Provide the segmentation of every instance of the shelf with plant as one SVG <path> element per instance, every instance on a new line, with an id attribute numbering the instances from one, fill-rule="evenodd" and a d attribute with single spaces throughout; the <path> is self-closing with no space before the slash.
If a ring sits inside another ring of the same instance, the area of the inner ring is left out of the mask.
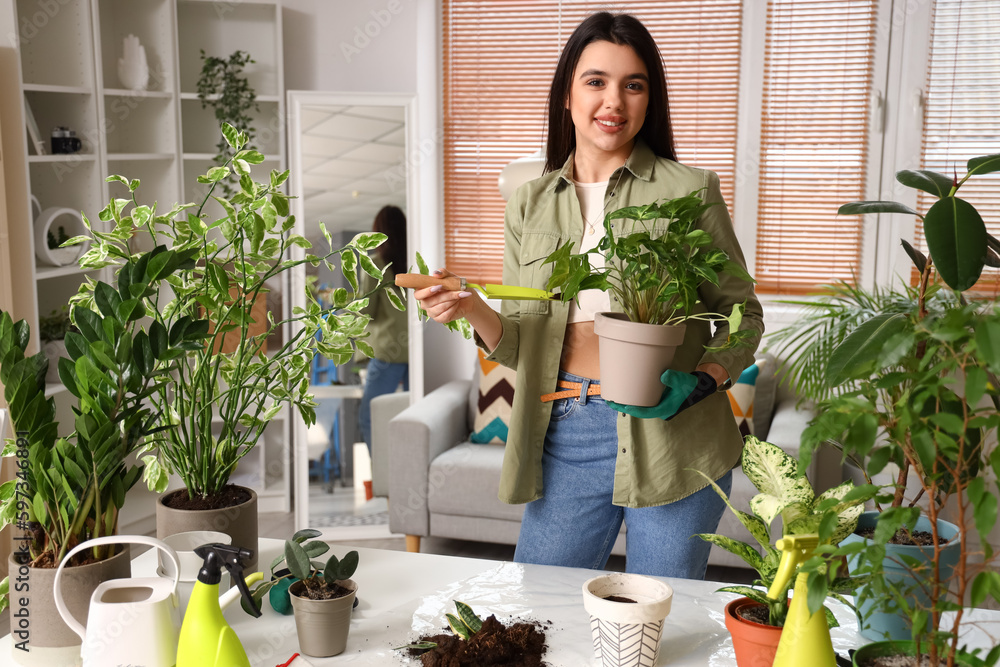
<path id="1" fill-rule="evenodd" d="M 803 387 L 820 400 L 818 415 L 803 434 L 802 455 L 806 461 L 822 442 L 837 442 L 870 478 L 892 471 L 885 495 L 879 497 L 877 523 L 871 539 L 843 545 L 831 554 L 850 556 L 858 572 L 870 575 L 871 585 L 859 592 L 859 607 L 871 608 L 863 617 L 889 611 L 886 605 L 895 604 L 907 618 L 917 649 L 952 666 L 964 650 L 960 636 L 968 598 L 975 607 L 991 597 L 1000 603 L 1000 573 L 988 568 L 996 559 L 996 546 L 989 542 L 996 520 L 1000 455 L 995 439 L 1000 423 L 1000 345 L 1000 309 L 996 300 L 974 292 L 985 268 L 1000 266 L 1000 242 L 988 233 L 978 209 L 957 195 L 970 178 L 1000 171 L 1000 154 L 970 159 L 962 179 L 926 171 L 899 171 L 895 177 L 902 185 L 931 194 L 937 200 L 922 214 L 896 201 L 857 202 L 841 206 L 840 214 L 901 213 L 921 220 L 929 256 L 903 240 L 903 246 L 919 275 L 916 286 L 871 291 L 843 285 L 811 305 L 801 304 L 807 313 L 798 326 L 783 336 L 782 343 L 802 350 L 791 371 Z M 912 577 L 900 580 L 886 576 L 887 542 L 910 537 L 925 515 L 930 542 L 921 559 L 904 558 Z M 1000 660 L 1000 648 L 985 656 L 987 665 Z M 946 528 L 957 536 L 949 540 L 943 536 Z M 942 522 L 945 517 L 953 518 L 953 528 Z M 987 568 L 973 566 L 979 556 Z M 946 627 L 940 625 L 949 611 Z"/>

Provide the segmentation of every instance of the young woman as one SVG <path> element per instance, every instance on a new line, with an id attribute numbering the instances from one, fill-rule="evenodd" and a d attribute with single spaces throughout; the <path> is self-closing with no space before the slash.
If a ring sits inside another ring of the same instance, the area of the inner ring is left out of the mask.
<path id="1" fill-rule="evenodd" d="M 370 300 L 369 304 L 362 312 L 373 317 L 367 329 L 371 336 L 366 340 L 373 348 L 375 355 L 369 362 L 359 413 L 359 423 L 365 443 L 371 453 L 371 402 L 375 397 L 395 391 L 402 382 L 404 391 L 408 390 L 408 338 L 406 313 L 393 307 L 386 296 L 384 290 L 378 290 Z M 395 272 L 405 272 L 406 262 L 406 218 L 402 210 L 395 206 L 387 205 L 378 212 L 374 220 L 372 231 L 385 234 L 388 238 L 376 251 L 375 260 L 379 267 L 390 265 L 383 278 L 383 283 L 393 285 Z M 375 289 L 375 280 L 360 270 L 362 293 Z"/>
<path id="2" fill-rule="evenodd" d="M 736 304 L 747 303 L 741 328 L 759 333 L 752 346 L 723 352 L 706 351 L 705 345 L 718 345 L 727 337 L 727 326 L 692 321 L 673 362 L 674 369 L 695 374 L 680 409 L 611 407 L 599 396 L 598 343 L 593 331 L 593 312 L 621 309 L 603 292 L 582 295 L 579 304 L 504 301 L 498 314 L 474 292 L 449 292 L 437 286 L 414 293 L 423 308 L 439 323 L 466 317 L 476 330 L 477 343 L 497 361 L 517 370 L 515 397 L 499 493 L 501 501 L 526 505 L 515 561 L 595 568 L 604 567 L 623 520 L 627 527 L 627 568 L 629 572 L 703 579 L 710 545 L 692 535 L 715 531 L 726 505 L 695 470 L 703 472 L 729 493 L 732 468 L 738 464 L 743 442 L 723 390 L 753 361 L 753 353 L 763 329 L 761 308 L 749 283 L 724 275 L 718 287 L 707 285 L 699 293 L 706 309 L 728 315 Z M 658 49 L 645 27 L 632 16 L 600 13 L 588 17 L 569 38 L 557 67 L 549 97 L 546 175 L 517 189 L 505 212 L 504 284 L 544 288 L 552 269 L 543 259 L 570 238 L 586 249 L 597 245 L 605 211 L 685 195 L 704 188 L 705 201 L 722 201 L 716 174 L 676 163 L 664 72 Z M 745 264 L 725 205 L 709 207 L 698 224 L 732 260 Z"/>

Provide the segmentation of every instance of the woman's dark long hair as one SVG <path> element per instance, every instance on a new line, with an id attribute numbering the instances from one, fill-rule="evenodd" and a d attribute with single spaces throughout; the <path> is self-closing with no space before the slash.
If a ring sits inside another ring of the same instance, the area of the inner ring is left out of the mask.
<path id="1" fill-rule="evenodd" d="M 545 172 L 561 169 L 577 143 L 570 110 L 565 107 L 570 93 L 574 71 L 586 46 L 595 41 L 605 41 L 631 47 L 646 66 L 649 79 L 649 98 L 648 113 L 638 134 L 658 156 L 676 160 L 672 127 L 670 119 L 666 80 L 661 57 L 654 40 L 643 24 L 631 15 L 600 12 L 590 16 L 579 25 L 569 38 L 558 62 L 549 95 L 548 124 Z"/>
<path id="2" fill-rule="evenodd" d="M 376 249 L 384 263 L 391 264 L 391 271 L 401 274 L 406 272 L 407 252 L 407 245 L 406 220 L 405 215 L 401 209 L 392 205 L 386 205 L 378 212 L 373 222 L 373 232 L 384 234 L 389 238 Z"/>

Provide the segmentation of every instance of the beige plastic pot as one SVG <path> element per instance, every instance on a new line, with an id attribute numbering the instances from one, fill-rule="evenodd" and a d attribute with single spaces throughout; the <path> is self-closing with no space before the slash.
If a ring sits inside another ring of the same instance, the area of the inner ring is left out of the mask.
<path id="1" fill-rule="evenodd" d="M 20 564 L 12 554 L 8 561 L 10 576 L 10 622 L 12 653 L 15 663 L 28 667 L 72 667 L 80 663 L 82 640 L 62 619 L 55 605 L 53 587 L 57 568 L 36 568 Z M 127 545 L 122 545 L 114 556 L 99 562 L 64 569 L 61 585 L 67 607 L 85 626 L 88 620 L 91 597 L 94 591 L 101 583 L 115 579 L 126 579 L 131 577 L 130 551 Z"/>
<path id="2" fill-rule="evenodd" d="M 156 504 L 156 520 L 157 538 L 161 540 L 178 533 L 197 531 L 217 531 L 229 535 L 232 539 L 232 544 L 251 550 L 253 554 L 244 568 L 246 575 L 258 570 L 258 496 L 252 489 L 241 487 L 250 493 L 250 499 L 237 506 L 210 510 L 187 510 L 168 507 L 164 502 L 174 491 L 167 492 L 159 497 Z"/>
<path id="3" fill-rule="evenodd" d="M 602 398 L 626 405 L 653 406 L 659 402 L 664 390 L 660 377 L 673 361 L 675 350 L 683 343 L 686 325 L 655 325 L 630 322 L 623 313 L 595 313 L 594 331 L 599 337 L 599 343 Z"/>
<path id="4" fill-rule="evenodd" d="M 297 635 L 301 654 L 312 657 L 328 657 L 338 655 L 345 650 L 350 627 L 353 605 L 357 591 L 357 584 L 351 579 L 336 582 L 351 591 L 343 597 L 324 600 L 313 600 L 298 596 L 304 591 L 305 585 L 298 580 L 289 587 L 290 600 L 294 615 Z"/>

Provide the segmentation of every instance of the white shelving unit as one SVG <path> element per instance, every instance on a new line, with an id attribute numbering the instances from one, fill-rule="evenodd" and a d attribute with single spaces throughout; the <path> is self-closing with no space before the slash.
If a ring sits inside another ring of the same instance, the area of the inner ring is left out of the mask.
<path id="1" fill-rule="evenodd" d="M 119 174 L 142 181 L 136 196 L 144 203 L 158 202 L 161 211 L 178 201 L 200 201 L 205 192 L 195 179 L 211 166 L 220 130 L 210 109 L 202 109 L 196 93 L 202 52 L 224 58 L 239 49 L 250 53 L 254 61 L 245 71 L 257 93 L 260 110 L 254 115 L 258 139 L 254 146 L 270 158 L 257 169 L 283 169 L 286 162 L 281 12 L 280 1 L 176 0 L 76 0 L 62 4 L 41 22 L 37 0 L 15 0 L 16 25 L 37 28 L 21 32 L 19 47 L 22 92 L 26 111 L 31 110 L 47 149 L 51 128 L 61 125 L 75 130 L 83 145 L 80 152 L 69 155 L 38 155 L 29 140 L 28 173 L 30 193 L 37 197 L 42 208 L 63 207 L 84 211 L 93 224 L 99 224 L 97 215 L 111 197 L 125 196 L 127 188 L 103 181 L 108 174 Z M 281 411 L 255 451 L 242 460 L 235 481 L 253 487 L 260 497 L 260 511 L 289 511 L 291 494 L 290 463 L 291 426 L 288 409 Z M 87 276 L 107 278 L 102 272 L 84 272 L 74 265 L 57 267 L 35 265 L 31 278 L 38 315 L 43 316 L 64 305 Z M 116 71 L 126 35 L 137 35 L 145 50 L 151 76 L 146 91 L 124 89 Z M 69 420 L 69 395 L 60 384 L 47 386 L 47 394 L 56 397 L 60 419 Z M 149 518 L 132 506 L 121 521 L 139 524 Z"/>

